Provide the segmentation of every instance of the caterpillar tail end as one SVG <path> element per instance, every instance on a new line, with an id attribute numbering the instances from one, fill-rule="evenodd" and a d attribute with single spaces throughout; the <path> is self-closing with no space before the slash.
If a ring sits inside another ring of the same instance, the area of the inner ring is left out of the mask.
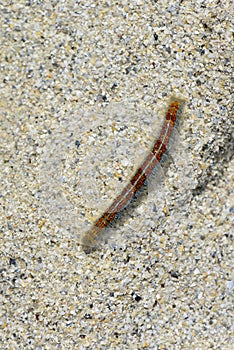
<path id="1" fill-rule="evenodd" d="M 91 229 L 83 234 L 81 240 L 81 244 L 82 248 L 86 254 L 88 254 L 97 250 L 98 248 L 97 237 L 95 233 L 94 229 Z"/>

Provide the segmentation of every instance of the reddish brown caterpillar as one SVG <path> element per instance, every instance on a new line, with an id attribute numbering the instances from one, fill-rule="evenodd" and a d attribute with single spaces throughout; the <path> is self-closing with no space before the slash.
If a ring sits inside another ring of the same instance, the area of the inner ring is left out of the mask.
<path id="1" fill-rule="evenodd" d="M 169 107 L 159 136 L 148 155 L 145 159 L 129 182 L 120 194 L 98 220 L 96 221 L 91 229 L 83 234 L 81 243 L 85 250 L 89 247 L 93 247 L 97 246 L 98 240 L 104 229 L 116 218 L 117 214 L 125 208 L 134 196 L 142 187 L 145 182 L 151 174 L 154 169 L 162 160 L 167 151 L 176 123 L 181 114 L 184 103 L 182 99 L 173 98 Z"/>

